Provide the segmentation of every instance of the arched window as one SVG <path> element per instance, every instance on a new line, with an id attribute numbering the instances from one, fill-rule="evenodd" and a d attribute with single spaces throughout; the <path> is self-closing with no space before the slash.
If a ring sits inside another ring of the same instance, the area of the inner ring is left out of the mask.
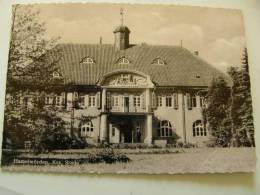
<path id="1" fill-rule="evenodd" d="M 194 122 L 193 125 L 193 137 L 202 136 L 207 136 L 207 130 L 205 129 L 201 120 L 198 120 Z"/>
<path id="2" fill-rule="evenodd" d="M 92 58 L 88 57 L 87 57 L 83 59 L 82 58 L 82 63 L 85 64 L 94 64 L 94 60 Z"/>
<path id="3" fill-rule="evenodd" d="M 94 131 L 94 129 L 93 125 L 91 121 L 89 121 L 85 123 L 80 127 L 80 133 L 81 137 L 91 136 L 93 131 Z"/>
<path id="4" fill-rule="evenodd" d="M 130 64 L 130 62 L 127 58 L 123 57 L 121 59 L 120 57 L 117 61 L 118 64 Z"/>
<path id="5" fill-rule="evenodd" d="M 157 132 L 158 130 L 158 136 L 161 137 L 171 137 L 173 133 L 171 132 L 173 131 L 172 126 L 170 122 L 166 120 L 161 121 L 159 122 Z"/>
<path id="6" fill-rule="evenodd" d="M 166 64 L 165 61 L 160 58 L 157 58 L 153 60 L 152 63 L 152 64 L 159 65 L 165 65 Z"/>

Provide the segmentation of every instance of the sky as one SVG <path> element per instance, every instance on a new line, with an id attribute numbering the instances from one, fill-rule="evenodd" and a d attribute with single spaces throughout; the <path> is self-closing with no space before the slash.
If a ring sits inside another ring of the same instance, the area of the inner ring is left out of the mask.
<path id="1" fill-rule="evenodd" d="M 240 66 L 244 47 L 245 47 L 245 39 L 242 12 L 238 10 L 185 6 L 163 5 L 109 4 L 82 4 L 39 4 L 35 6 L 40 12 L 40 19 L 45 22 L 46 28 L 46 35 L 49 37 L 61 37 L 60 42 L 65 43 L 99 43 L 100 37 L 102 37 L 103 43 L 113 44 L 114 40 L 113 30 L 121 23 L 120 7 L 124 9 L 124 24 L 130 28 L 130 43 L 135 44 L 146 43 L 152 45 L 180 45 L 182 39 L 182 46 L 193 52 L 199 50 L 199 56 L 220 70 L 225 72 L 228 66 Z"/>

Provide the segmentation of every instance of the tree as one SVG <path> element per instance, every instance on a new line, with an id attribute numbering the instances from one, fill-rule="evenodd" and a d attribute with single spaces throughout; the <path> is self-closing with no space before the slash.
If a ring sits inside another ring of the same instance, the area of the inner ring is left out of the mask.
<path id="1" fill-rule="evenodd" d="M 13 20 L 12 24 L 10 45 L 9 54 L 7 77 L 7 92 L 12 93 L 12 91 L 17 91 L 17 88 L 21 87 L 21 82 L 24 84 L 22 85 L 34 83 L 34 87 L 35 86 L 39 87 L 39 83 L 43 86 L 52 82 L 56 85 L 57 79 L 54 81 L 52 74 L 55 71 L 57 71 L 57 67 L 55 65 L 61 57 L 61 52 L 56 46 L 58 38 L 47 39 L 45 35 L 45 31 L 46 31 L 44 23 L 39 20 L 39 11 L 36 11 L 33 6 L 14 5 L 13 10 Z"/>
<path id="2" fill-rule="evenodd" d="M 56 116 L 56 107 L 44 107 L 44 103 L 46 94 L 52 91 L 59 92 L 64 87 L 63 82 L 63 77 L 55 78 L 52 73 L 59 70 L 55 64 L 60 60 L 62 54 L 56 46 L 57 38 L 51 39 L 46 39 L 45 34 L 45 24 L 39 21 L 39 12 L 34 9 L 34 7 L 30 6 L 15 5 L 13 8 L 13 21 L 12 26 L 7 76 L 6 101 L 4 124 L 4 146 L 11 140 L 14 148 L 21 148 L 25 140 L 31 140 L 35 146 L 43 136 L 45 131 L 49 129 L 49 125 L 56 124 L 57 120 L 62 118 Z M 27 107 L 28 98 L 33 105 L 32 109 Z M 64 129 L 63 127 L 59 129 Z"/>
<path id="3" fill-rule="evenodd" d="M 250 85 L 250 80 L 248 62 L 248 58 L 247 49 L 245 48 L 242 60 L 242 64 L 241 68 L 237 68 L 231 67 L 229 71 L 229 74 L 233 80 L 232 95 L 232 118 L 233 122 L 234 132 L 237 142 L 236 144 L 239 146 L 255 146 L 254 137 L 253 115 L 251 94 Z"/>
<path id="4" fill-rule="evenodd" d="M 230 111 L 231 97 L 231 93 L 230 88 L 227 84 L 227 82 L 223 79 L 225 78 L 218 78 L 213 80 L 208 90 L 206 97 L 207 101 L 207 105 L 203 110 L 203 117 L 207 122 L 212 133 L 212 135 L 216 137 L 216 144 L 225 147 L 229 145 L 232 134 L 231 130 L 232 130 Z"/>

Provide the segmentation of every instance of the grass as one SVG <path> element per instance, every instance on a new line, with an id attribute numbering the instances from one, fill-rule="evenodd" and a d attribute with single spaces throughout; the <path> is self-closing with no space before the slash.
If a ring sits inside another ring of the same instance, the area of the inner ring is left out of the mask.
<path id="1" fill-rule="evenodd" d="M 25 171 L 23 170 L 34 171 L 65 172 L 75 173 L 77 172 L 82 173 L 86 172 L 91 173 L 149 173 L 157 174 L 162 173 L 170 174 L 177 173 L 203 173 L 208 172 L 212 173 L 217 172 L 223 173 L 224 172 L 252 172 L 255 168 L 255 148 L 189 148 L 176 152 L 176 149 L 167 151 L 162 149 L 155 150 L 153 154 L 150 153 L 145 150 L 140 150 L 143 152 L 134 152 L 137 150 L 120 150 L 120 152 L 127 155 L 131 160 L 130 162 L 126 163 L 119 162 L 110 164 L 104 162 L 93 164 L 88 163 L 69 165 L 47 166 L 49 167 L 41 166 L 15 165 L 4 167 L 5 170 Z M 59 158 L 66 156 L 75 159 L 76 155 L 79 158 L 86 155 L 86 153 L 92 151 L 82 150 L 76 154 L 71 151 L 66 151 L 66 154 L 55 153 L 51 155 Z"/>

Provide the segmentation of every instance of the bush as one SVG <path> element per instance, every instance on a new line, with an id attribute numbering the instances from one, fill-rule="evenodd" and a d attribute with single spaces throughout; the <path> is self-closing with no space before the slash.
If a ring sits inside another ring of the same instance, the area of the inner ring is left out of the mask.
<path id="1" fill-rule="evenodd" d="M 182 148 L 184 144 L 182 141 L 180 141 L 176 143 L 176 147 L 178 148 Z"/>
<path id="2" fill-rule="evenodd" d="M 102 162 L 102 161 L 106 163 L 124 162 L 129 162 L 130 160 L 125 154 L 117 153 L 115 153 L 113 149 L 109 148 L 107 149 L 105 149 L 99 152 L 94 156 L 92 156 L 92 159 L 99 160 Z"/>
<path id="3" fill-rule="evenodd" d="M 46 131 L 41 138 L 38 144 L 35 148 L 34 147 L 36 153 L 47 152 L 55 150 L 78 149 L 82 149 L 86 147 L 86 142 L 83 140 L 81 140 L 76 137 L 75 136 L 71 137 L 64 131 L 60 128 L 57 128 L 57 129 L 50 131 Z"/>
<path id="4" fill-rule="evenodd" d="M 218 131 L 216 134 L 216 145 L 219 146 L 224 147 L 228 147 L 230 146 L 231 138 L 232 136 L 230 132 L 228 131 L 222 130 L 224 131 Z"/>

